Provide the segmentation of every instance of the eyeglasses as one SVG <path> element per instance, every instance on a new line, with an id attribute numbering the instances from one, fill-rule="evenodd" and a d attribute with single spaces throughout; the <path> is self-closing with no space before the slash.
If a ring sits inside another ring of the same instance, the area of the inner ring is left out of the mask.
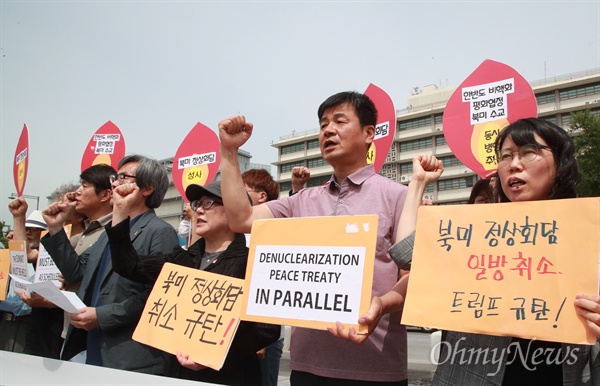
<path id="1" fill-rule="evenodd" d="M 109 180 L 111 184 L 118 180 L 120 185 L 121 184 L 124 183 L 125 179 L 129 178 L 134 179 L 136 178 L 136 176 L 125 174 L 127 173 L 120 173 L 116 175 L 110 175 Z"/>
<path id="2" fill-rule="evenodd" d="M 195 211 L 196 210 L 201 206 L 204 210 L 207 210 L 211 208 L 214 204 L 223 205 L 223 203 L 212 199 L 205 199 L 203 200 L 195 200 L 190 203 L 190 205 L 191 209 Z"/>
<path id="3" fill-rule="evenodd" d="M 528 144 L 520 147 L 518 151 L 514 151 L 504 150 L 497 152 L 497 158 L 498 166 L 504 167 L 510 165 L 514 158 L 514 154 L 517 153 L 518 157 L 521 162 L 530 162 L 536 159 L 537 156 L 540 155 L 542 149 L 550 149 L 549 147 L 541 145 L 532 144 Z"/>

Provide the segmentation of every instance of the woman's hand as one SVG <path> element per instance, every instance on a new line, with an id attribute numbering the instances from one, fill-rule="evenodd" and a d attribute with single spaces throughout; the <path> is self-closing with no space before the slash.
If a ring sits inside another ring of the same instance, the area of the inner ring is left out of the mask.
<path id="1" fill-rule="evenodd" d="M 195 371 L 199 371 L 208 368 L 205 366 L 200 364 L 193 361 L 189 359 L 189 355 L 187 354 L 182 354 L 181 352 L 177 352 L 176 357 L 178 361 L 182 366 Z"/>
<path id="2" fill-rule="evenodd" d="M 600 340 L 600 295 L 578 294 L 577 293 L 575 303 L 577 313 L 585 318 L 588 326 L 593 333 L 595 334 L 597 339 Z"/>

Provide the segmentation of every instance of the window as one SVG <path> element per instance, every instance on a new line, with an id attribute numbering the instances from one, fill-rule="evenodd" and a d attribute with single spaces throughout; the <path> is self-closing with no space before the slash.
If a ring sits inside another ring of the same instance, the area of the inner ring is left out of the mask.
<path id="1" fill-rule="evenodd" d="M 590 95 L 600 94 L 600 82 L 591 85 L 585 86 L 576 87 L 563 90 L 559 91 L 559 98 L 561 101 L 564 100 L 572 99 Z"/>
<path id="2" fill-rule="evenodd" d="M 402 131 L 431 125 L 432 124 L 432 120 L 430 116 L 429 117 L 419 118 L 400 122 L 399 127 L 399 131 Z"/>
<path id="3" fill-rule="evenodd" d="M 293 188 L 292 187 L 291 181 L 287 181 L 289 182 L 284 182 L 280 183 L 280 191 L 282 192 L 289 191 Z"/>
<path id="4" fill-rule="evenodd" d="M 280 165 L 280 173 L 282 173 L 291 172 L 292 168 L 296 166 L 304 166 L 304 162 L 302 161 L 297 161 L 295 162 L 289 163 Z"/>
<path id="5" fill-rule="evenodd" d="M 457 189 L 461 189 L 473 186 L 473 177 L 469 176 L 470 177 L 462 177 L 439 181 L 437 182 L 438 186 L 438 191 L 452 190 Z"/>
<path id="6" fill-rule="evenodd" d="M 444 136 L 443 135 L 441 136 L 435 136 L 436 146 L 442 146 L 447 145 L 447 142 Z"/>
<path id="7" fill-rule="evenodd" d="M 430 137 L 426 138 L 409 141 L 404 142 L 400 143 L 400 152 L 415 150 L 432 147 L 432 138 Z"/>
<path id="8" fill-rule="evenodd" d="M 434 123 L 437 124 L 442 124 L 443 118 L 443 114 L 435 114 L 434 117 Z"/>
<path id="9" fill-rule="evenodd" d="M 405 174 L 412 173 L 413 169 L 413 167 L 412 162 L 408 163 L 405 163 L 401 164 L 401 174 Z"/>
<path id="10" fill-rule="evenodd" d="M 319 140 L 317 139 L 313 139 L 315 140 L 311 140 L 307 141 L 307 149 L 310 149 L 319 148 Z"/>
<path id="11" fill-rule="evenodd" d="M 536 96 L 536 100 L 538 105 L 549 103 L 554 103 L 555 101 L 555 95 L 554 91 L 550 92 L 544 93 L 537 95 Z"/>
<path id="12" fill-rule="evenodd" d="M 323 176 L 312 178 L 311 177 L 307 183 L 307 187 L 312 187 L 319 186 L 323 185 L 329 181 L 331 176 L 329 175 L 325 175 L 327 176 Z"/>
<path id="13" fill-rule="evenodd" d="M 468 204 L 468 201 L 464 200 L 465 201 L 455 201 L 449 202 L 437 203 L 437 205 L 459 205 Z"/>
<path id="14" fill-rule="evenodd" d="M 562 114 L 561 117 L 562 125 L 570 125 L 572 118 L 571 114 Z"/>
<path id="15" fill-rule="evenodd" d="M 426 186 L 428 187 L 426 187 L 424 192 L 429 193 L 435 192 L 434 191 L 434 183 L 431 183 Z"/>
<path id="16" fill-rule="evenodd" d="M 540 118 L 548 121 L 554 124 L 558 124 L 557 122 L 557 118 L 554 114 L 553 116 L 544 117 Z"/>
<path id="17" fill-rule="evenodd" d="M 310 169 L 319 167 L 323 166 L 328 165 L 326 161 L 325 162 L 323 158 L 316 158 L 312 159 L 309 159 L 307 162 L 307 167 Z"/>
<path id="18" fill-rule="evenodd" d="M 453 156 L 448 156 L 439 158 L 445 168 L 448 167 L 457 166 L 461 166 L 462 164 L 456 157 L 452 155 Z"/>
<path id="19" fill-rule="evenodd" d="M 296 152 L 303 151 L 304 149 L 304 143 L 302 142 L 303 143 L 298 143 L 281 147 L 281 155 L 290 154 Z"/>

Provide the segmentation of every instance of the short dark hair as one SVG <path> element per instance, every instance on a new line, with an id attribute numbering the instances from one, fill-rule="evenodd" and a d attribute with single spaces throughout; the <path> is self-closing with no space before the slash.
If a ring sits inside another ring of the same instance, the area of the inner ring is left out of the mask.
<path id="1" fill-rule="evenodd" d="M 323 114 L 330 108 L 339 106 L 344 104 L 348 104 L 354 107 L 356 113 L 359 119 L 361 126 L 367 126 L 369 125 L 376 126 L 377 118 L 377 110 L 374 104 L 368 96 L 357 92 L 341 92 L 327 98 L 319 107 L 318 112 L 318 118 L 320 122 L 323 117 Z"/>
<path id="2" fill-rule="evenodd" d="M 477 197 L 481 195 L 486 197 L 486 203 L 493 203 L 493 196 L 492 191 L 490 185 L 490 179 L 481 179 L 476 182 L 472 188 L 470 196 L 467 202 L 469 204 L 474 204 Z"/>
<path id="3" fill-rule="evenodd" d="M 242 176 L 243 182 L 249 187 L 255 190 L 259 190 L 265 192 L 267 196 L 267 201 L 276 200 L 279 196 L 279 187 L 271 175 L 267 170 L 263 169 L 250 169 L 243 173 Z"/>
<path id="4" fill-rule="evenodd" d="M 110 176 L 116 175 L 117 173 L 114 168 L 106 164 L 97 164 L 89 167 L 83 171 L 80 175 L 80 181 L 85 181 L 85 182 L 93 184 L 95 189 L 96 194 L 99 194 L 102 190 L 111 189 Z"/>
<path id="5" fill-rule="evenodd" d="M 136 176 L 135 182 L 140 189 L 153 186 L 154 190 L 146 199 L 145 205 L 150 208 L 158 208 L 161 204 L 167 192 L 169 184 L 168 176 L 165 167 L 156 160 L 142 155 L 135 154 L 124 157 L 119 163 L 119 169 L 128 163 L 138 163 L 138 164 L 135 170 Z"/>
<path id="6" fill-rule="evenodd" d="M 556 168 L 555 182 L 550 194 L 551 199 L 576 198 L 576 186 L 580 182 L 581 177 L 575 157 L 575 146 L 573 141 L 566 131 L 554 124 L 546 120 L 537 118 L 527 118 L 516 121 L 504 128 L 499 134 L 495 142 L 495 151 L 499 152 L 505 140 L 510 136 L 515 145 L 520 146 L 531 144 L 544 145 L 536 142 L 534 134 L 536 134 L 544 140 L 552 152 Z M 502 189 L 501 180 L 497 184 L 497 192 L 501 202 L 507 202 L 509 201 Z"/>

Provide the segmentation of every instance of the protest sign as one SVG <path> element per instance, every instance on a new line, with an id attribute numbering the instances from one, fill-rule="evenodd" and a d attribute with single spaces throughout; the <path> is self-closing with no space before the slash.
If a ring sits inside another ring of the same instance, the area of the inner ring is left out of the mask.
<path id="1" fill-rule="evenodd" d="M 28 281 L 30 275 L 27 257 L 26 241 L 9 241 L 9 246 L 11 262 L 11 266 L 10 271 L 11 275 L 13 275 L 22 279 Z M 26 287 L 19 283 L 15 282 L 13 286 L 13 291 L 16 293 L 20 293 L 23 291 L 27 291 Z"/>
<path id="2" fill-rule="evenodd" d="M 34 279 L 34 282 L 52 281 L 56 287 L 60 288 L 61 284 L 59 280 L 60 271 L 54 262 L 52 258 L 45 248 L 42 243 L 40 243 L 38 257 L 36 264 Z M 68 238 L 70 238 L 72 224 L 68 224 L 63 227 Z M 45 230 L 41 232 L 41 237 L 43 237 L 49 232 Z"/>
<path id="3" fill-rule="evenodd" d="M 375 131 L 375 138 L 367 154 L 367 164 L 374 164 L 375 172 L 378 173 L 385 161 L 395 136 L 396 128 L 396 111 L 391 98 L 384 90 L 370 83 L 364 94 L 372 100 L 377 110 L 378 115 Z"/>
<path id="4" fill-rule="evenodd" d="M 580 344 L 594 344 L 597 338 L 588 328 L 583 318 L 576 313 L 573 303 L 577 293 L 598 294 L 600 198 L 588 198 L 494 204 L 420 207 L 408 291 L 402 319 L 403 324 L 433 327 L 448 330 Z"/>
<path id="5" fill-rule="evenodd" d="M 84 151 L 81 163 L 81 172 L 92 166 L 98 164 L 105 164 L 117 169 L 119 161 L 125 156 L 125 141 L 119 128 L 113 122 L 109 121 L 103 125 L 93 134 Z"/>
<path id="6" fill-rule="evenodd" d="M 7 249 L 0 249 L 0 301 L 5 300 L 8 290 L 8 282 L 10 271 L 10 251 Z"/>
<path id="7" fill-rule="evenodd" d="M 13 178 L 18 197 L 21 197 L 23 193 L 27 176 L 29 161 L 29 140 L 28 129 L 26 125 L 24 125 L 16 147 L 13 168 Z"/>
<path id="8" fill-rule="evenodd" d="M 499 131 L 509 124 L 521 118 L 531 118 L 537 116 L 537 104 L 534 92 L 528 82 L 514 69 L 504 64 L 490 60 L 485 60 L 476 70 L 467 77 L 455 91 L 447 102 L 443 116 L 443 131 L 448 145 L 456 157 L 464 164 L 483 178 L 487 175 L 496 170 L 497 165 L 495 151 L 493 145 Z"/>
<path id="9" fill-rule="evenodd" d="M 191 184 L 195 184 L 203 186 L 208 184 L 213 181 L 218 171 L 220 163 L 220 142 L 216 133 L 206 126 L 198 122 L 187 135 L 180 145 L 173 160 L 172 173 L 173 182 L 182 197 L 187 201 L 185 194 L 186 187 Z"/>
<path id="10" fill-rule="evenodd" d="M 176 355 L 177 351 L 189 355 L 190 360 L 216 370 L 221 368 L 239 324 L 243 287 L 243 280 L 173 264 L 165 263 L 150 295 L 133 336 L 134 340 Z"/>
<path id="11" fill-rule="evenodd" d="M 27 291 L 37 293 L 58 307 L 69 313 L 78 313 L 79 310 L 86 307 L 82 300 L 77 295 L 75 292 L 61 290 L 51 281 L 45 281 L 33 283 L 16 276 L 10 275 L 14 282 L 14 285 L 18 285 Z"/>
<path id="12" fill-rule="evenodd" d="M 253 223 L 250 241 L 250 250 L 242 313 L 242 320 L 324 329 L 338 321 L 348 326 L 353 325 L 358 332 L 363 332 L 363 326 L 359 328 L 357 321 L 368 309 L 371 298 L 378 219 L 377 215 L 362 215 L 258 220 Z"/>

